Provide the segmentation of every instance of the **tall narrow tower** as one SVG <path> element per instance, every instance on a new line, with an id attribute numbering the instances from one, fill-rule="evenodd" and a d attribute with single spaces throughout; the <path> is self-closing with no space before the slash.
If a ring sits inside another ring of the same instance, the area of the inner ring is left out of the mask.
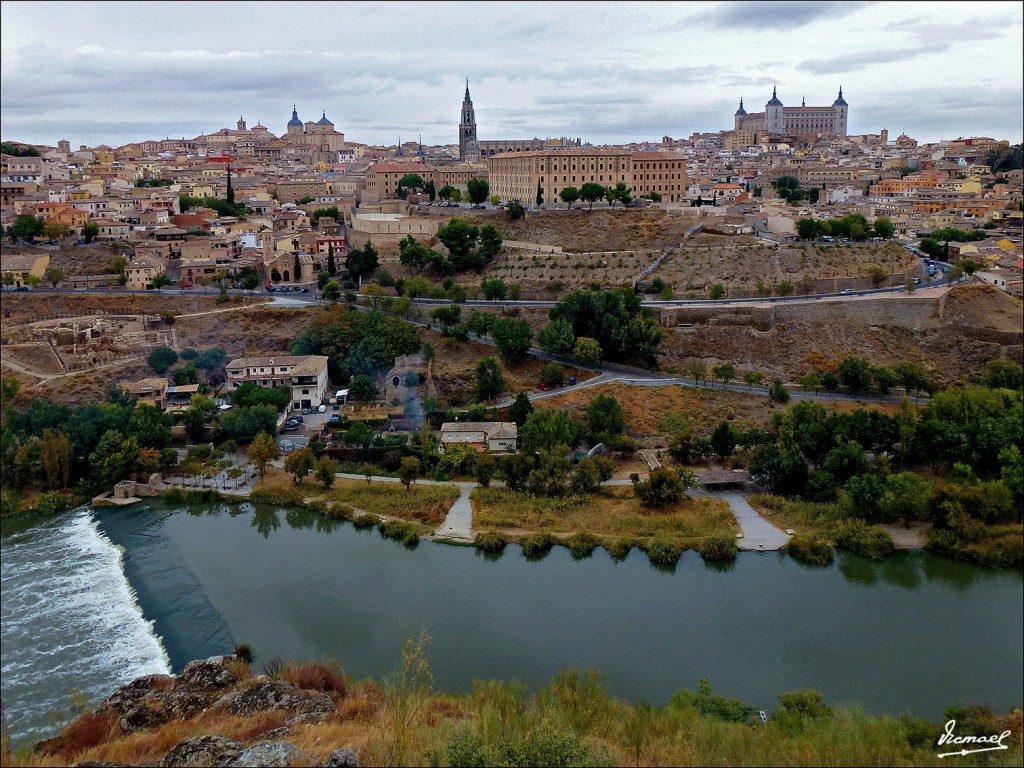
<path id="1" fill-rule="evenodd" d="M 467 79 L 464 100 L 462 106 L 459 133 L 460 160 L 466 161 L 475 159 L 473 155 L 478 154 L 479 148 L 477 141 L 477 128 L 474 110 Z"/>

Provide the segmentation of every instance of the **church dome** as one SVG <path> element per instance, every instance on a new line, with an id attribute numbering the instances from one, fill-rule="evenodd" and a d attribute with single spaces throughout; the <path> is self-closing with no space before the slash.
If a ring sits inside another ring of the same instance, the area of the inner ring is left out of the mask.
<path id="1" fill-rule="evenodd" d="M 293 110 L 292 117 L 289 121 L 287 125 L 289 127 L 302 127 L 303 125 L 302 121 L 298 118 L 296 109 L 295 109 L 293 104 Z"/>
<path id="2" fill-rule="evenodd" d="M 316 125 L 334 125 L 331 121 L 327 119 L 324 111 L 321 119 L 316 122 Z"/>
<path id="3" fill-rule="evenodd" d="M 773 87 L 773 94 L 771 100 L 765 105 L 770 107 L 775 106 L 783 106 L 782 102 L 777 98 L 776 89 L 777 88 Z"/>

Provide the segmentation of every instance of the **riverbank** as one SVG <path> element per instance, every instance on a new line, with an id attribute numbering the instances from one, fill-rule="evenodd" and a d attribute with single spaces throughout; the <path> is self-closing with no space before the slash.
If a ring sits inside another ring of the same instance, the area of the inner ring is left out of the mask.
<path id="1" fill-rule="evenodd" d="M 236 655 L 193 661 L 176 677 L 161 675 L 136 680 L 69 724 L 61 734 L 13 757 L 5 753 L 4 764 L 19 768 L 56 764 L 185 765 L 206 764 L 339 766 L 344 765 L 574 765 L 583 766 L 672 765 L 940 765 L 952 747 L 940 747 L 943 722 L 905 717 L 873 716 L 856 709 L 829 707 L 813 689 L 780 694 L 770 711 L 716 693 L 706 679 L 695 689 L 678 689 L 662 707 L 631 703 L 609 695 L 601 673 L 565 669 L 535 694 L 504 681 L 475 682 L 472 695 L 438 695 L 430 667 L 430 637 L 423 633 L 407 639 L 397 666 L 407 674 L 384 680 L 349 681 L 339 667 L 315 663 L 281 663 L 264 676 Z M 996 736 L 986 764 L 996 766 L 1021 764 L 1022 709 L 994 713 L 986 706 L 958 707 L 948 713 L 958 736 Z"/>

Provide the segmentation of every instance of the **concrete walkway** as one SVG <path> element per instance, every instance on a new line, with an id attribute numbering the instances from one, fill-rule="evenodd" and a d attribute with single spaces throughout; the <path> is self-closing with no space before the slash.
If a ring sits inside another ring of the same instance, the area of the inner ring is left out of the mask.
<path id="1" fill-rule="evenodd" d="M 749 504 L 744 495 L 737 493 L 720 493 L 713 496 L 727 501 L 743 533 L 743 537 L 736 540 L 740 550 L 763 551 L 776 550 L 784 548 L 790 539 L 790 535 L 776 528 L 759 515 Z"/>
<path id="2" fill-rule="evenodd" d="M 433 532 L 436 537 L 464 541 L 472 541 L 472 511 L 470 495 L 476 483 L 454 483 L 460 487 L 460 494 L 451 507 L 443 524 Z"/>

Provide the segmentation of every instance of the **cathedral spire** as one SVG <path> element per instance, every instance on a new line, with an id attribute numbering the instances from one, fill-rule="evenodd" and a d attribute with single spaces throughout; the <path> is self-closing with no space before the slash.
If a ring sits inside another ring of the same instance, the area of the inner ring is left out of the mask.
<path id="1" fill-rule="evenodd" d="M 469 101 L 471 100 L 468 81 L 468 77 L 466 80 L 465 101 Z"/>

